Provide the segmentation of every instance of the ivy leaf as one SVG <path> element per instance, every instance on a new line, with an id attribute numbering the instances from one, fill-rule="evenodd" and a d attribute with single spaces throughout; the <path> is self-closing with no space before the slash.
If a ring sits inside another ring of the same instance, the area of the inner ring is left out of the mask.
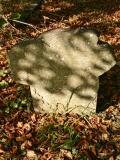
<path id="1" fill-rule="evenodd" d="M 18 104 L 14 102 L 11 102 L 10 105 L 12 108 L 18 108 Z"/>
<path id="2" fill-rule="evenodd" d="M 10 112 L 10 108 L 8 107 L 5 108 L 5 113 L 9 113 Z"/>
<path id="3" fill-rule="evenodd" d="M 5 77 L 6 75 L 3 70 L 0 70 L 0 75 L 1 77 Z"/>
<path id="4" fill-rule="evenodd" d="M 4 19 L 0 19 L 0 27 L 4 27 L 8 25 L 8 24 Z"/>
<path id="5" fill-rule="evenodd" d="M 0 83 L 0 88 L 4 88 L 8 87 L 9 84 L 4 80 L 3 79 Z"/>
<path id="6" fill-rule="evenodd" d="M 0 75 L 1 77 L 5 77 L 9 72 L 8 70 L 0 70 Z"/>
<path id="7" fill-rule="evenodd" d="M 11 18 L 13 19 L 17 19 L 15 20 L 20 19 L 21 15 L 20 13 L 13 13 Z"/>
<path id="8" fill-rule="evenodd" d="M 73 149 L 72 148 L 72 143 L 73 143 L 71 139 L 67 139 L 69 140 L 65 140 L 65 141 L 61 146 L 61 148 L 69 150 Z"/>

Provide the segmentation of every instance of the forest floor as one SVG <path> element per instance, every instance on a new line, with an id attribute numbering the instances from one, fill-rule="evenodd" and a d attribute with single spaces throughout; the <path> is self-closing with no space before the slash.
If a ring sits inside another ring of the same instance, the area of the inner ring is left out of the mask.
<path id="1" fill-rule="evenodd" d="M 67 0 L 63 1 L 59 0 L 48 0 L 31 12 L 30 8 L 31 8 L 34 1 L 17 2 L 17 1 L 4 0 L 0 5 L 0 62 L 0 160 L 17 160 L 21 159 L 26 160 L 32 159 L 49 160 L 94 160 L 98 159 L 105 160 L 120 160 L 120 88 L 118 79 L 115 78 L 120 72 L 120 67 L 116 66 L 108 73 L 107 73 L 102 77 L 100 77 L 100 86 L 101 90 L 99 92 L 98 102 L 101 107 L 106 106 L 107 109 L 100 113 L 92 114 L 89 116 L 81 115 L 77 115 L 70 113 L 63 114 L 55 113 L 51 115 L 39 113 L 29 112 L 25 109 L 31 106 L 31 100 L 29 86 L 24 86 L 19 84 L 13 80 L 9 67 L 7 59 L 7 55 L 12 46 L 26 38 L 36 38 L 42 32 L 57 28 L 64 28 L 68 27 L 75 28 L 77 27 L 93 29 L 97 30 L 100 34 L 100 40 L 104 41 L 110 44 L 114 51 L 114 56 L 116 57 L 116 61 L 120 61 L 120 2 L 116 0 L 88 0 L 84 1 L 76 0 Z M 19 23 L 15 20 L 21 21 Z"/>

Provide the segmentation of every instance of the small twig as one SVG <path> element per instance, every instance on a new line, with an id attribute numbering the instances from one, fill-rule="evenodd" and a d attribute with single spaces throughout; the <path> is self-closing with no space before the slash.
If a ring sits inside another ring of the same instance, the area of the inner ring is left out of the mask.
<path id="1" fill-rule="evenodd" d="M 67 113 L 69 113 L 73 111 L 75 109 L 79 107 L 80 106 L 77 106 L 73 108 L 71 107 L 70 107 Z M 71 109 L 71 110 L 70 111 L 70 109 Z"/>
<path id="2" fill-rule="evenodd" d="M 37 29 L 35 29 L 37 28 L 33 25 L 22 21 L 10 19 L 11 21 L 22 24 L 26 25 L 32 28 L 38 32 L 41 32 Z M 15 30 L 18 32 L 20 30 L 17 29 L 12 25 L 11 24 L 4 15 L 0 14 L 0 18 L 4 19 L 6 22 L 8 24 Z"/>
<path id="3" fill-rule="evenodd" d="M 41 32 L 37 29 L 36 28 L 34 25 L 21 21 L 17 20 L 12 20 L 11 18 L 12 21 L 18 23 L 26 25 L 34 29 L 38 32 Z"/>
<path id="4" fill-rule="evenodd" d="M 73 90 L 70 96 L 70 98 L 69 98 L 67 103 L 65 107 L 67 112 L 68 110 L 68 108 L 71 100 L 74 93 L 74 90 Z"/>
<path id="5" fill-rule="evenodd" d="M 20 112 L 21 111 L 17 111 L 11 119 L 11 121 L 15 119 L 18 115 Z"/>
<path id="6" fill-rule="evenodd" d="M 84 115 L 83 118 L 87 123 L 88 123 L 91 128 L 92 128 L 92 125 Z"/>
<path id="7" fill-rule="evenodd" d="M 88 104 L 87 107 L 84 108 L 83 113 L 88 107 L 89 109 L 89 105 L 96 99 L 96 95 Z"/>

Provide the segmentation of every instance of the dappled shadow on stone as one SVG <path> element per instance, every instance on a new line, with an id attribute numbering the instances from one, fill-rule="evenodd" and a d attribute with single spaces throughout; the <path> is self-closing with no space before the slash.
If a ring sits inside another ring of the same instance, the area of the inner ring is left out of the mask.
<path id="1" fill-rule="evenodd" d="M 98 38 L 96 34 L 92 31 L 76 29 L 77 30 L 63 29 L 58 29 L 50 32 L 43 33 L 38 39 L 34 40 L 24 41 L 20 44 L 12 49 L 9 55 L 11 63 L 11 66 L 15 79 L 24 84 L 29 84 L 31 87 L 31 93 L 34 99 L 38 100 L 35 105 L 36 106 L 38 105 L 46 111 L 56 110 L 55 106 L 57 106 L 59 110 L 66 107 L 69 111 L 75 108 L 75 112 L 80 113 L 83 111 L 88 112 L 96 110 L 96 105 L 97 93 L 99 85 L 98 76 L 102 75 L 106 71 L 110 69 L 115 63 L 112 53 L 109 47 L 100 45 L 97 44 Z"/>
<path id="2" fill-rule="evenodd" d="M 100 75 L 99 81 L 100 79 L 100 85 L 98 93 L 97 107 L 96 111 L 99 112 L 103 111 L 109 107 L 110 105 L 114 105 L 118 103 L 119 101 L 120 103 L 120 67 L 116 65 L 112 68 L 112 69 L 105 73 L 101 76 Z"/>

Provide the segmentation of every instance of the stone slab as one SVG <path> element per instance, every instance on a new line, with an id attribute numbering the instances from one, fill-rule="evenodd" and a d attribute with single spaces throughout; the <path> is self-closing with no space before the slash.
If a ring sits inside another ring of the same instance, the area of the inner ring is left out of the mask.
<path id="1" fill-rule="evenodd" d="M 51 112 L 57 111 L 60 112 L 72 112 L 80 114 L 83 112 L 89 114 L 96 111 L 97 95 L 98 90 L 99 86 L 99 76 L 110 69 L 110 68 L 116 64 L 116 62 L 112 54 L 112 51 L 109 45 L 98 45 L 98 36 L 94 31 L 90 30 L 83 30 L 78 28 L 76 29 L 57 29 L 46 32 L 41 34 L 39 38 L 25 41 L 13 47 L 9 54 L 9 59 L 14 78 L 20 83 L 30 85 L 32 95 L 34 103 L 34 108 L 36 112 L 42 112 L 40 111 Z"/>

